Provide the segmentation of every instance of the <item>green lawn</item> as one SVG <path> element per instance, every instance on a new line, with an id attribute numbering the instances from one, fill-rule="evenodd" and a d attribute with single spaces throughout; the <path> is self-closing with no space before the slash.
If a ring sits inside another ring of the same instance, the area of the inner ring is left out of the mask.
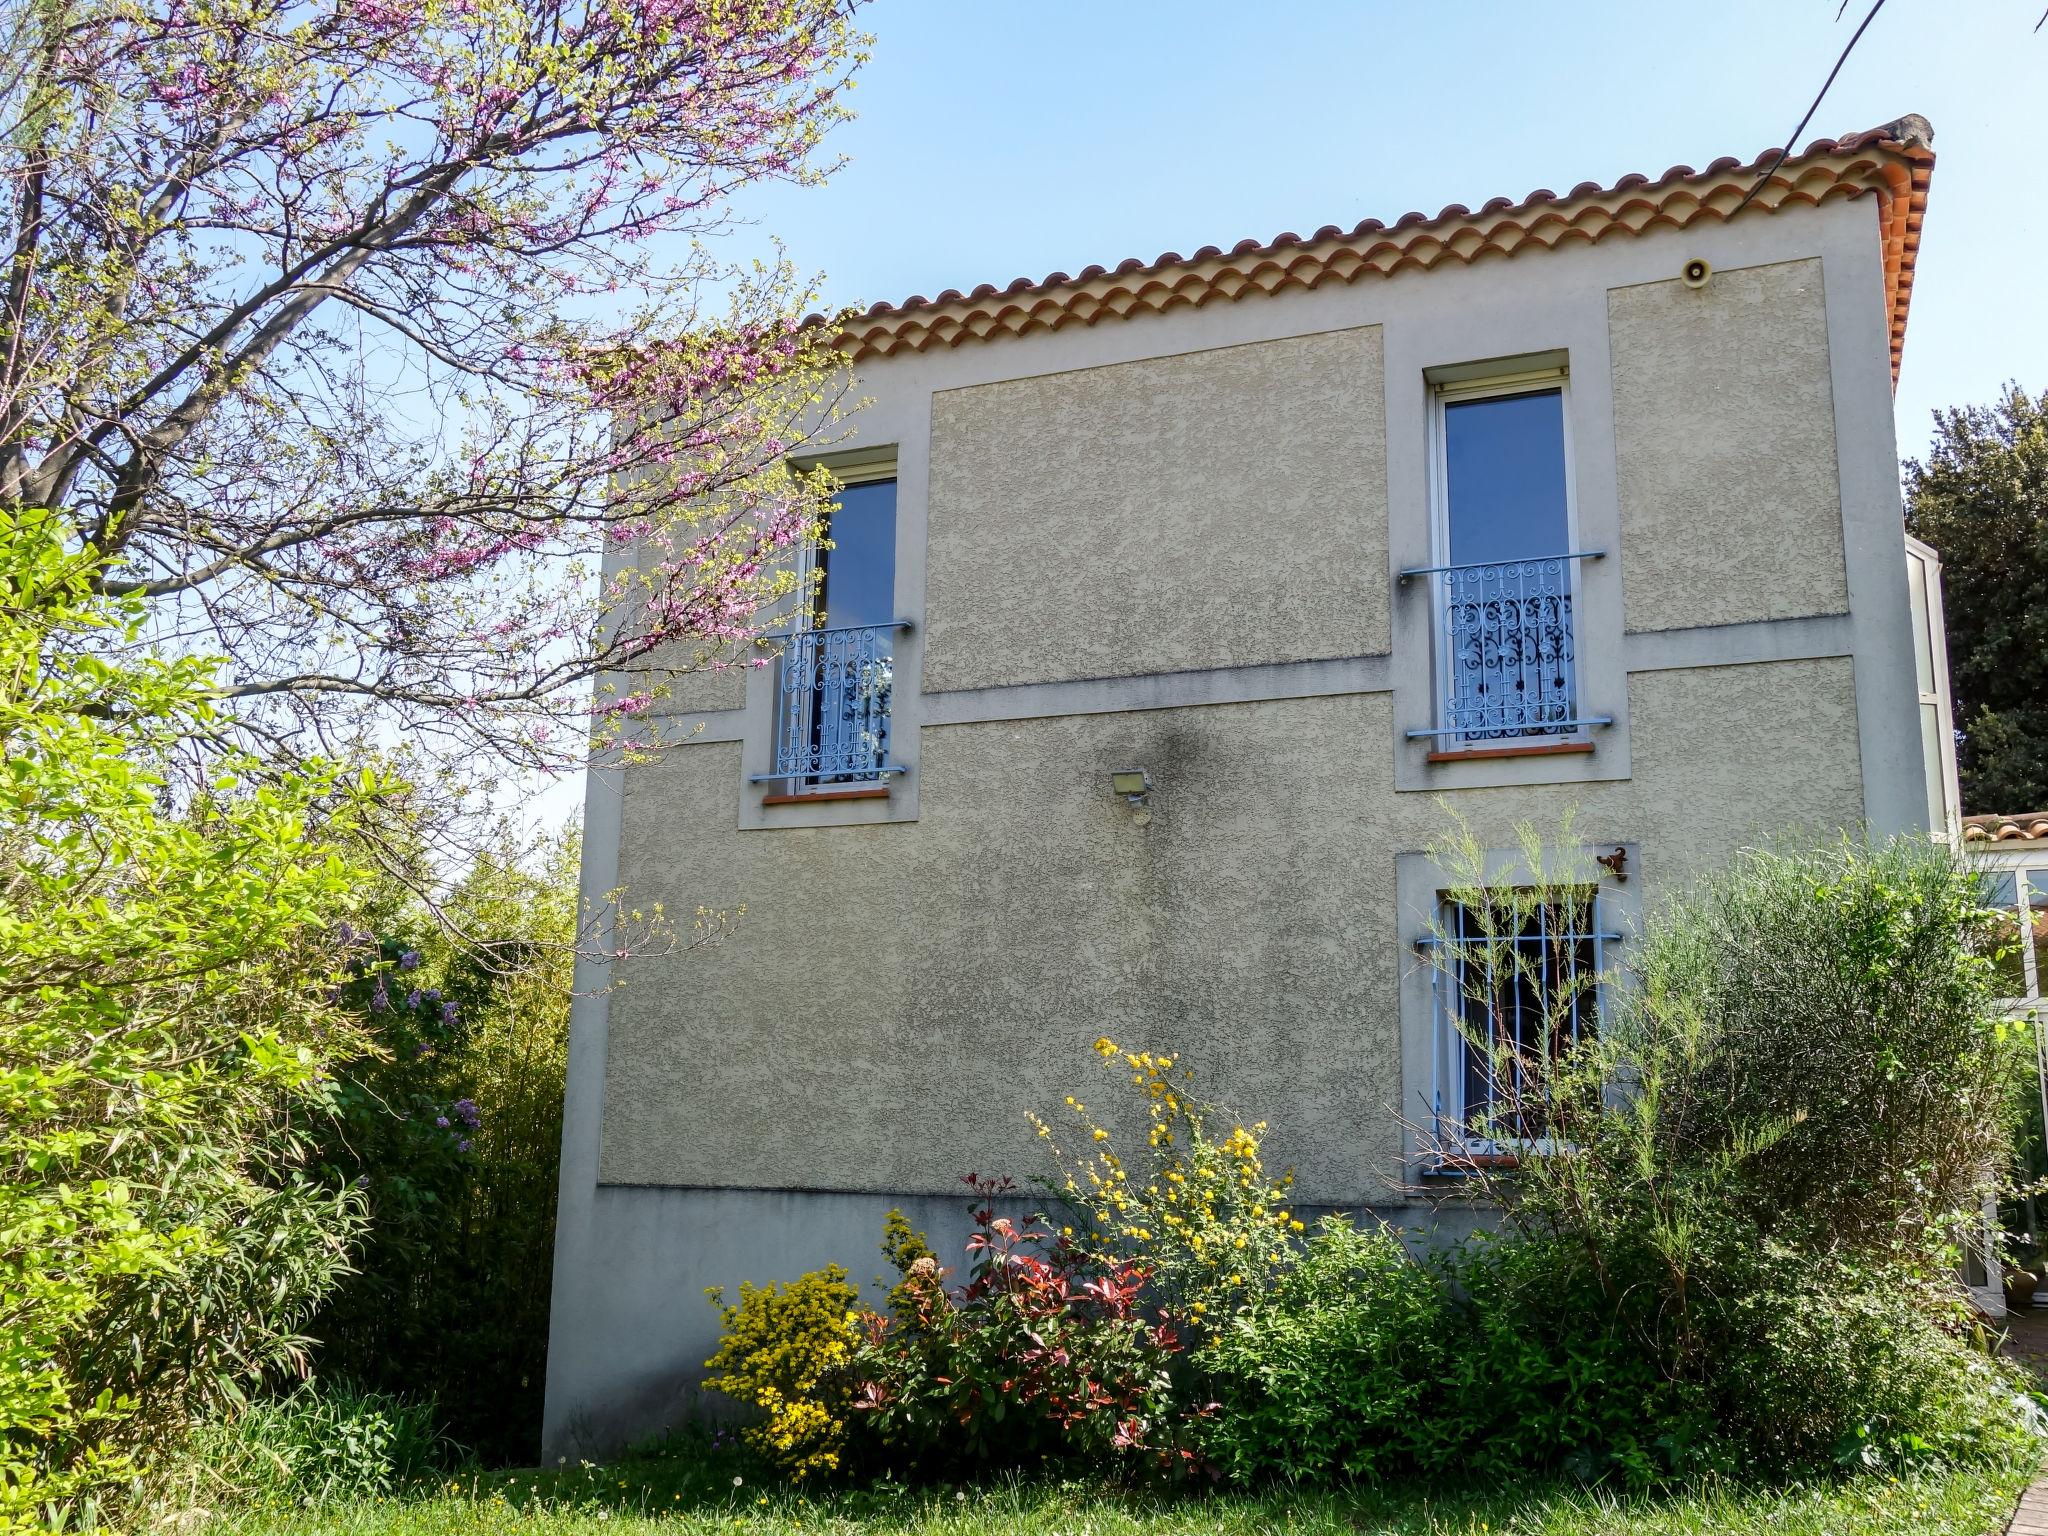
<path id="1" fill-rule="evenodd" d="M 334 1507 L 221 1515 L 206 1524 L 211 1536 L 690 1536 L 700 1532 L 752 1536 L 830 1532 L 853 1536 L 973 1536 L 1017 1532 L 1072 1536 L 1235 1536 L 1269 1532 L 1422 1533 L 1469 1536 L 1705 1536 L 1754 1531 L 1786 1536 L 1982 1536 L 2001 1531 L 2030 1475 L 2027 1469 L 1899 1481 L 1870 1477 L 1835 1486 L 1768 1494 L 1714 1488 L 1654 1501 L 1629 1501 L 1577 1489 L 1530 1487 L 1468 1492 L 1405 1490 L 1387 1493 L 1125 1494 L 1085 1484 L 1031 1478 L 968 1488 L 877 1489 L 803 1493 L 784 1487 L 760 1487 L 724 1459 L 674 1455 L 640 1458 L 613 1466 L 465 1476 L 416 1493 Z M 189 1511 L 176 1523 L 188 1532 L 198 1523 Z"/>

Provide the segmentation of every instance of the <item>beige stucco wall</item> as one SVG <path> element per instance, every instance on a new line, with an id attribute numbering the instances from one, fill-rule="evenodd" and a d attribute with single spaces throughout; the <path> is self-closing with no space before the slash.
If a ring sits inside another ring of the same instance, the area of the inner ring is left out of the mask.
<path id="1" fill-rule="evenodd" d="M 1444 827 L 1432 796 L 1393 792 L 1387 693 L 926 729 L 918 823 L 737 833 L 737 746 L 696 745 L 627 772 L 620 875 L 635 905 L 747 907 L 723 944 L 693 954 L 628 962 L 611 1003 L 601 1174 L 610 1183 L 941 1192 L 969 1169 L 1033 1175 L 1045 1166 L 1024 1114 L 1103 1087 L 1087 1047 L 1097 1035 L 1185 1052 L 1218 1094 L 1274 1126 L 1273 1159 L 1298 1168 L 1305 1201 L 1379 1202 L 1399 1143 L 1393 1109 L 1400 1081 L 1397 967 L 1411 962 L 1396 915 L 1394 855 L 1426 846 Z M 1506 846 L 1516 818 L 1551 824 L 1575 803 L 1589 837 L 1637 842 L 1649 887 L 1790 824 L 1841 827 L 1862 814 L 1850 662 L 1833 659 L 1635 675 L 1636 778 L 1618 784 L 1468 791 L 1455 799 L 1486 840 Z M 1142 763 L 1156 782 L 1153 825 L 1141 829 L 1104 785 L 1107 770 Z M 1768 826 L 1750 825 L 1754 783 L 1771 782 Z M 1783 701 L 1797 699 L 1801 728 L 1783 729 Z"/>
<path id="2" fill-rule="evenodd" d="M 676 668 L 677 674 L 665 680 L 666 695 L 657 702 L 657 714 L 685 714 L 738 709 L 744 706 L 751 658 L 770 653 L 752 644 L 725 646 L 696 652 L 673 648 L 658 656 L 660 666 Z"/>
<path id="3" fill-rule="evenodd" d="M 942 391 L 932 397 L 925 686 L 930 690 L 1118 676 L 1387 652 L 1389 648 L 1386 480 L 1381 330 L 1372 326 Z"/>
<path id="4" fill-rule="evenodd" d="M 1803 260 L 1718 272 L 1697 291 L 1675 280 L 1615 288 L 1608 295 L 1627 629 L 1655 630 L 1846 612 L 1848 607 L 1826 314 L 1820 260 Z"/>

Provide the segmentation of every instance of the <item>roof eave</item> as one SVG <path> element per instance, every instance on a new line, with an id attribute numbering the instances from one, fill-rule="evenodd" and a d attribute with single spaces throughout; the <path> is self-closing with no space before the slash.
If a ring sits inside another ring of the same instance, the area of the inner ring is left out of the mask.
<path id="1" fill-rule="evenodd" d="M 1561 196 L 1544 188 L 1516 202 L 1498 197 L 1476 211 L 1454 204 L 1432 216 L 1413 211 L 1389 225 L 1370 219 L 1347 231 L 1335 227 L 1195 251 L 1047 276 L 883 304 L 839 320 L 847 352 L 854 361 L 936 349 L 1243 297 L 1359 281 L 1369 277 L 1603 239 L 1869 195 L 1877 200 L 1888 312 L 1893 387 L 1897 386 L 1917 252 L 1934 159 L 1931 128 L 1923 117 L 1910 116 L 1847 138 L 1817 140 L 1794 156 L 1771 150 L 1746 163 L 1727 156 L 1698 171 L 1677 165 L 1655 178 L 1633 173 L 1606 187 L 1584 182 Z"/>

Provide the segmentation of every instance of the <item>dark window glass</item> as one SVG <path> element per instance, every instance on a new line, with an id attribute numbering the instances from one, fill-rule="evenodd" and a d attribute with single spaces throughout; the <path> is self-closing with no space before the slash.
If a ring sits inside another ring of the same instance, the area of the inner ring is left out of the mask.
<path id="1" fill-rule="evenodd" d="M 1444 410 L 1451 563 L 1463 565 L 1555 556 L 1567 551 L 1566 487 L 1561 390 L 1542 391 L 1447 404 Z"/>
<path id="2" fill-rule="evenodd" d="M 1462 1029 L 1460 1085 L 1466 1134 L 1480 1137 L 1541 1135 L 1546 1062 L 1554 1066 L 1583 1035 L 1591 1035 L 1597 1026 L 1598 953 L 1594 937 L 1599 910 L 1590 890 L 1537 904 L 1504 902 L 1490 914 L 1454 903 L 1446 903 L 1447 964 L 1440 984 L 1448 984 Z"/>
<path id="3" fill-rule="evenodd" d="M 823 585 L 819 597 L 824 626 L 834 628 L 891 623 L 895 618 L 893 589 L 896 533 L 896 482 L 891 480 L 845 486 L 828 520 L 827 533 L 833 547 L 822 552 Z"/>

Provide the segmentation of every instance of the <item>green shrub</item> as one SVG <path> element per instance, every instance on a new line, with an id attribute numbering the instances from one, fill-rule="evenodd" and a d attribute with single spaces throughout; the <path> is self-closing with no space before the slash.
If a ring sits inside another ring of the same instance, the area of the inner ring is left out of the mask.
<path id="1" fill-rule="evenodd" d="M 1457 1396 L 1467 1404 L 1490 1392 L 1498 1420 L 1471 1433 L 1487 1457 L 1510 1444 L 1525 1461 L 1612 1473 L 1634 1484 L 1701 1466 L 1786 1475 L 1852 1458 L 1898 1464 L 1995 1454 L 2017 1434 L 2013 1383 L 1961 1344 L 1949 1224 L 1981 1199 L 1987 1170 L 2002 1163 L 2009 1048 L 1992 1004 L 1973 876 L 1944 850 L 1905 838 L 1874 849 L 1842 841 L 1816 850 L 1753 852 L 1667 901 L 1635 944 L 1630 977 L 1609 978 L 1602 1033 L 1560 1051 L 1520 1053 L 1482 1040 L 1506 1095 L 1499 1125 L 1542 1125 L 1544 1134 L 1502 1143 L 1516 1158 L 1510 1171 L 1452 1145 L 1446 1160 L 1503 1213 L 1508 1239 L 1461 1256 L 1454 1265 L 1478 1341 Z M 1583 849 L 1545 857 L 1544 899 L 1569 900 L 1592 883 Z M 1451 897 L 1469 909 L 1494 901 L 1478 850 L 1465 838 L 1451 853 L 1467 873 Z"/>
<path id="2" fill-rule="evenodd" d="M 2006 1164 L 2011 1051 L 2005 1049 L 1988 949 L 1996 937 L 1973 872 L 1947 850 L 1919 839 L 1898 838 L 1876 848 L 1845 840 L 1816 848 L 1748 852 L 1664 906 L 1648 926 L 1636 965 L 1639 985 L 1625 991 L 1610 1017 L 1608 1058 L 1657 1072 L 1657 1116 L 1641 1122 L 1637 1136 L 1663 1167 L 1704 1167 L 1743 1152 L 1724 1192 L 1759 1227 L 1808 1245 L 1878 1256 L 1917 1249 L 1950 1213 L 1982 1203 L 1986 1170 Z"/>
<path id="3" fill-rule="evenodd" d="M 1148 1273 L 1142 1262 L 1096 1251 L 1049 1226 L 1041 1212 L 1020 1220 L 998 1213 L 997 1202 L 1014 1193 L 1012 1180 L 967 1177 L 975 1194 L 968 1283 L 953 1291 L 922 1238 L 893 1222 L 882 1244 L 902 1274 L 890 1320 L 871 1316 L 855 1362 L 857 1422 L 895 1465 L 930 1471 L 1060 1463 L 1106 1471 L 1181 1476 L 1196 1464 L 1186 1416 L 1175 1399 L 1172 1366 L 1183 1345 L 1172 1323 L 1142 1308 Z"/>
<path id="4" fill-rule="evenodd" d="M 308 1131 L 332 1105 L 331 1063 L 359 1047 L 349 1021 L 326 997 L 335 957 L 323 936 L 348 905 L 359 875 L 344 853 L 365 806 L 384 786 L 319 768 L 285 773 L 224 745 L 212 705 L 214 667 L 203 659 L 106 661 L 92 652 L 140 645 L 140 609 L 94 593 L 98 562 L 52 520 L 0 511 L 0 1225 L 0 1525 L 88 1518 L 196 1414 L 221 1408 L 266 1374 L 303 1366 L 305 1318 L 345 1268 L 362 1217 L 358 1196 L 308 1177 Z"/>
<path id="5" fill-rule="evenodd" d="M 1297 1263 L 1282 1273 L 1272 1288 L 1217 1327 L 1189 1362 L 1216 1408 L 1203 1421 L 1200 1444 L 1216 1471 L 1236 1482 L 1274 1475 L 1311 1481 L 1366 1480 L 1454 1461 L 1462 1445 L 1439 1431 L 1435 1418 L 1462 1319 L 1437 1278 L 1410 1257 L 1397 1234 L 1383 1226 L 1361 1230 L 1340 1219 L 1326 1219 L 1309 1238 Z"/>
<path id="6" fill-rule="evenodd" d="M 722 1333 L 719 1349 L 706 1364 L 705 1386 L 759 1410 L 762 1419 L 742 1429 L 743 1441 L 797 1481 L 839 1471 L 845 1454 L 853 1386 L 850 1367 L 858 1336 L 859 1298 L 841 1266 L 831 1265 L 787 1283 L 758 1287 L 742 1282 L 737 1304 L 725 1305 L 721 1288 L 706 1293 L 720 1310 Z"/>
<path id="7" fill-rule="evenodd" d="M 342 1381 L 308 1383 L 284 1396 L 253 1401 L 237 1412 L 197 1425 L 159 1482 L 158 1501 L 166 1507 L 217 1507 L 225 1504 L 324 1505 L 388 1494 L 440 1468 L 453 1448 L 438 1435 L 436 1404 L 358 1389 Z"/>
<path id="8" fill-rule="evenodd" d="M 393 892 L 373 916 L 381 938 L 363 937 L 343 996 L 375 1047 L 339 1070 L 338 1115 L 322 1137 L 321 1159 L 333 1180 L 360 1188 L 371 1220 L 356 1266 L 309 1325 L 318 1369 L 385 1391 L 434 1397 L 452 1435 L 488 1464 L 529 1463 L 537 1457 L 545 1374 L 568 1015 L 577 920 L 576 839 L 566 835 L 531 856 L 509 839 L 475 863 L 443 901 L 443 916 L 465 939 L 459 947 L 417 902 Z"/>
<path id="9" fill-rule="evenodd" d="M 1566 1475 L 1635 1489 L 1701 1475 L 1788 1480 L 1852 1469 L 2003 1464 L 2039 1450 L 2039 1420 L 2011 1371 L 1971 1346 L 1947 1235 L 2003 1154 L 2013 1042 L 1995 1014 L 1973 879 L 1945 850 L 1906 840 L 1749 855 L 1669 901 L 1629 945 L 1631 974 L 1604 978 L 1599 1030 L 1571 1033 L 1566 1016 L 1590 1007 L 1592 979 L 1575 964 L 1519 978 L 1537 1013 L 1520 1034 L 1473 1027 L 1501 1088 L 1483 1146 L 1447 1138 L 1444 1160 L 1500 1229 L 1418 1264 L 1391 1231 L 1327 1222 L 1306 1240 L 1258 1149 L 1263 1131 L 1195 1098 L 1174 1057 L 1095 1047 L 1139 1091 L 1147 1137 L 1136 1155 L 1075 1100 L 1083 1152 L 1065 1155 L 1048 1126 L 1069 1221 L 998 1217 L 993 1199 L 1013 1186 L 978 1179 L 972 1281 L 952 1292 L 927 1245 L 893 1216 L 883 1246 L 904 1277 L 853 1356 L 855 1421 L 900 1465 L 927 1471 L 1056 1461 L 1125 1473 L 1206 1466 L 1231 1480 L 1373 1481 L 1395 1475 Z M 1458 971 L 1491 979 L 1501 937 L 1555 936 L 1551 912 L 1585 912 L 1597 872 L 1586 849 L 1547 850 L 1528 832 L 1516 886 L 1489 884 L 1486 854 L 1467 833 L 1439 855 L 1463 874 L 1448 896 L 1495 931 Z M 727 1340 L 736 1367 L 801 1327 L 772 1322 L 773 1291 L 762 1295 L 759 1347 Z M 790 1394 L 766 1395 L 736 1368 L 734 1378 L 772 1414 Z M 853 1327 L 850 1288 L 835 1303 L 833 1330 Z M 816 1418 L 845 1446 L 835 1401 Z M 799 1397 L 838 1376 L 809 1371 Z"/>

